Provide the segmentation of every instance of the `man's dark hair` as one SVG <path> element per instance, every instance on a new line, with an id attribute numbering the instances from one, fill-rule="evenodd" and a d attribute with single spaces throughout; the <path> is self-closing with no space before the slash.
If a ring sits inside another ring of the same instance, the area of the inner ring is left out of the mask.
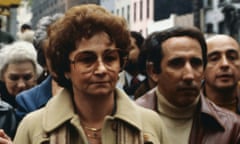
<path id="1" fill-rule="evenodd" d="M 140 49 L 144 41 L 144 38 L 140 32 L 132 31 L 130 32 L 131 36 L 132 37 L 136 40 L 136 44 L 138 47 Z"/>
<path id="2" fill-rule="evenodd" d="M 145 46 L 147 50 L 146 49 L 147 57 L 147 61 L 149 61 L 153 62 L 155 71 L 156 73 L 160 73 L 161 71 L 160 63 L 164 55 L 164 54 L 162 51 L 162 43 L 168 39 L 174 37 L 176 37 L 187 36 L 197 40 L 201 46 L 202 50 L 203 66 L 205 68 L 207 61 L 207 48 L 205 39 L 203 34 L 199 29 L 192 27 L 175 27 L 159 32 L 155 33 L 154 35 L 150 35 L 150 39 L 148 40 L 148 44 Z"/>
<path id="3" fill-rule="evenodd" d="M 149 56 L 148 51 L 149 51 L 148 47 L 152 47 L 155 46 L 155 43 L 152 43 L 151 39 L 156 35 L 157 35 L 158 32 L 154 32 L 150 34 L 144 41 L 142 45 L 142 47 L 140 51 L 139 58 L 138 56 L 138 60 L 139 66 L 138 64 L 139 70 L 141 73 L 146 75 L 146 64 L 148 60 L 147 61 L 148 57 L 148 54 Z"/>
<path id="4" fill-rule="evenodd" d="M 28 24 L 24 24 L 21 26 L 21 30 L 32 29 L 32 27 Z"/>

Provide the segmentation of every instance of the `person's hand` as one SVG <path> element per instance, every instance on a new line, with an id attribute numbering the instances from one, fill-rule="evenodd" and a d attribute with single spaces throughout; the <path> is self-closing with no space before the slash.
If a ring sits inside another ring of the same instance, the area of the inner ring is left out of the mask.
<path id="1" fill-rule="evenodd" d="M 0 144 L 12 144 L 12 141 L 10 137 L 5 133 L 3 129 L 0 129 Z"/>

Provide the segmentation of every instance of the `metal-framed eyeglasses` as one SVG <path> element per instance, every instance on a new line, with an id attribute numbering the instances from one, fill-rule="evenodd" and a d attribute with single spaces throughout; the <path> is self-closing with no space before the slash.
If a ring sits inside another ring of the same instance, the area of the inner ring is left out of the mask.
<path id="1" fill-rule="evenodd" d="M 70 58 L 70 63 L 73 64 L 75 69 L 80 71 L 89 72 L 96 69 L 99 64 L 102 63 L 105 67 L 106 69 L 110 70 L 114 70 L 114 67 L 117 63 L 120 64 L 120 49 L 116 48 L 112 49 L 106 49 L 99 57 L 95 52 L 91 51 L 84 51 L 77 53 L 72 61 Z M 98 58 L 101 57 L 100 59 Z"/>

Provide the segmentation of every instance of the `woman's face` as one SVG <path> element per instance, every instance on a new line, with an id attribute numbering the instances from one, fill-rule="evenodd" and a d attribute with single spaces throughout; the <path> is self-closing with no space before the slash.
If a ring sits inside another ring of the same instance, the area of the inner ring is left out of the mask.
<path id="1" fill-rule="evenodd" d="M 24 62 L 16 63 L 10 63 L 6 68 L 6 69 L 3 74 L 3 80 L 10 95 L 15 96 L 22 91 L 30 88 L 36 85 L 36 72 L 33 63 L 29 61 L 22 61 Z"/>
<path id="2" fill-rule="evenodd" d="M 118 74 L 120 70 L 120 64 L 119 49 L 116 48 L 115 44 L 110 41 L 109 37 L 106 33 L 102 32 L 96 34 L 89 39 L 83 39 L 77 43 L 77 49 L 71 53 L 70 52 L 69 58 L 71 62 L 70 67 L 70 72 L 64 75 L 71 80 L 73 88 L 74 95 L 79 97 L 83 96 L 94 97 L 98 96 L 102 98 L 105 96 L 113 95 L 113 92 L 115 88 L 116 83 L 118 79 Z"/>

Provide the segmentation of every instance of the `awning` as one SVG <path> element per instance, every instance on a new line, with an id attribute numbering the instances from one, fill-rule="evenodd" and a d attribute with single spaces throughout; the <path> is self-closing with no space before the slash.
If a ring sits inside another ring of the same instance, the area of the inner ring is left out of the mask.
<path id="1" fill-rule="evenodd" d="M 21 0 L 0 0 L 0 9 L 2 7 L 7 8 L 14 7 L 18 7 L 20 4 Z"/>
<path id="2" fill-rule="evenodd" d="M 15 8 L 19 6 L 21 1 L 22 0 L 0 0 L 0 15 L 9 16 L 10 14 L 10 8 Z"/>

